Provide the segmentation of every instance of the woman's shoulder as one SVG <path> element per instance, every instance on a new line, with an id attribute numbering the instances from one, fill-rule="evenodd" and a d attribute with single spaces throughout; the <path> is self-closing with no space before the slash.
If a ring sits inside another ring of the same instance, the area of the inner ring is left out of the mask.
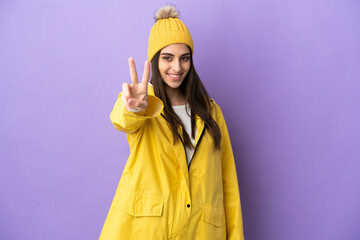
<path id="1" fill-rule="evenodd" d="M 221 110 L 221 109 L 218 103 L 212 98 L 208 99 L 210 100 L 210 103 L 212 108 L 217 108 L 215 109 Z"/>
<path id="2" fill-rule="evenodd" d="M 223 118 L 223 116 L 221 108 L 217 102 L 216 104 L 216 101 L 212 98 L 210 98 L 210 102 L 212 113 L 215 115 L 212 117 L 215 117 L 215 119 Z"/>

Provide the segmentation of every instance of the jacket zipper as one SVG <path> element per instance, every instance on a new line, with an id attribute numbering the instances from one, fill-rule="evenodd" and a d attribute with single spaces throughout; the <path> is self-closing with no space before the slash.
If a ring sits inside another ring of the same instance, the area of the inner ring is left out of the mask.
<path id="1" fill-rule="evenodd" d="M 188 171 L 190 167 L 190 166 L 192 162 L 192 160 L 194 157 L 197 149 L 201 141 L 206 128 L 206 124 L 204 122 L 204 127 L 197 143 L 194 150 L 190 163 L 188 167 Z"/>

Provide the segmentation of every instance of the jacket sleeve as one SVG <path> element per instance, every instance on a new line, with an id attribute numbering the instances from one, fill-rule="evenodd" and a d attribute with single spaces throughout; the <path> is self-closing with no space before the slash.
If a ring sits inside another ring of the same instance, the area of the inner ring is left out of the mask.
<path id="1" fill-rule="evenodd" d="M 160 99 L 153 95 L 148 95 L 148 104 L 147 108 L 143 111 L 139 113 L 135 113 L 127 110 L 124 106 L 121 96 L 122 93 L 120 93 L 116 101 L 112 111 L 110 115 L 110 119 L 116 129 L 123 132 L 128 133 L 132 133 L 138 130 L 142 125 L 145 121 L 147 119 L 159 116 L 163 108 L 163 104 Z"/>
<path id="2" fill-rule="evenodd" d="M 217 110 L 218 124 L 222 135 L 221 146 L 222 170 L 223 181 L 224 201 L 224 205 L 226 218 L 227 240 L 244 240 L 243 227 L 242 214 L 238 182 L 236 168 L 231 144 L 226 123 L 220 108 L 217 104 L 216 106 Z"/>

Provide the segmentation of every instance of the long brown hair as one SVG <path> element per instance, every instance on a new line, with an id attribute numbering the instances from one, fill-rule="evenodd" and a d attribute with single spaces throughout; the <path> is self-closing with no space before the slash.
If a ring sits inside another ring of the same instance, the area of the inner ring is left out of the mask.
<path id="1" fill-rule="evenodd" d="M 192 56 L 190 48 L 190 61 L 191 65 L 188 73 L 180 87 L 181 90 L 186 97 L 186 101 L 189 105 L 191 110 L 190 114 L 188 113 L 191 118 L 191 134 L 192 138 L 195 138 L 195 129 L 196 125 L 195 120 L 195 114 L 197 114 L 205 123 L 213 139 L 214 146 L 214 150 L 220 150 L 221 133 L 218 125 L 211 115 L 212 105 L 209 95 L 206 90 L 194 68 Z M 189 136 L 185 130 L 184 126 L 178 116 L 174 111 L 165 90 L 165 84 L 160 74 L 158 66 L 160 51 L 156 53 L 151 62 L 152 72 L 151 82 L 154 88 L 154 94 L 163 101 L 164 106 L 165 118 L 169 124 L 174 138 L 174 144 L 181 139 L 178 133 L 178 127 L 181 126 L 184 132 L 182 132 L 184 145 L 191 148 L 194 148 Z"/>

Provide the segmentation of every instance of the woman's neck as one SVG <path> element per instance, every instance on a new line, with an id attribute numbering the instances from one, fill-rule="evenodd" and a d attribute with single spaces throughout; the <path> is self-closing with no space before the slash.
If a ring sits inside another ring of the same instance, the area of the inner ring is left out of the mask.
<path id="1" fill-rule="evenodd" d="M 185 105 L 186 103 L 186 98 L 182 92 L 181 92 L 180 88 L 175 89 L 168 87 L 166 87 L 166 93 L 171 105 L 174 106 L 181 105 Z"/>

